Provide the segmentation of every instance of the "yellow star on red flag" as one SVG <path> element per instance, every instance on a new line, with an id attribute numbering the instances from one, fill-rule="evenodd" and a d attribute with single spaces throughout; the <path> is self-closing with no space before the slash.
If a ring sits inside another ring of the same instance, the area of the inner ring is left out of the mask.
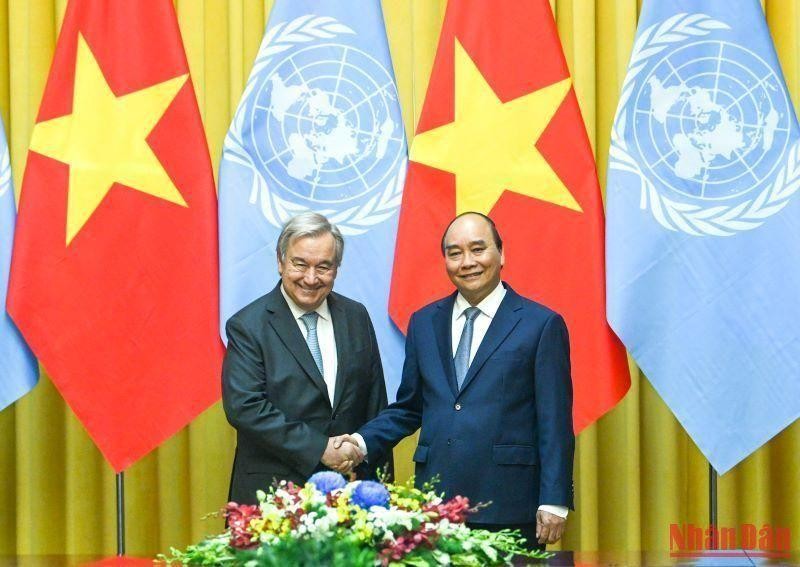
<path id="1" fill-rule="evenodd" d="M 456 177 L 456 212 L 474 211 L 488 214 L 501 195 L 506 190 L 556 204 L 579 212 L 582 208 L 535 145 L 570 90 L 571 80 L 567 78 L 528 94 L 503 103 L 492 89 L 459 41 L 455 39 L 455 121 L 416 135 L 410 150 L 410 160 L 454 173 Z"/>
<path id="2" fill-rule="evenodd" d="M 70 165 L 67 209 L 66 240 L 68 245 L 89 219 L 116 182 L 136 190 L 181 206 L 187 206 L 182 196 L 148 143 L 147 138 L 188 78 L 185 74 L 119 97 L 113 93 L 97 61 L 83 36 L 79 34 L 76 60 L 72 113 L 36 124 L 32 135 L 31 150 Z"/>

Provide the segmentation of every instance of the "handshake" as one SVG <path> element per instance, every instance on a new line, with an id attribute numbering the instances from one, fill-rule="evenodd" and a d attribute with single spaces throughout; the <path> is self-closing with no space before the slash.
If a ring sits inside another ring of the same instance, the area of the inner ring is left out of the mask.
<path id="1" fill-rule="evenodd" d="M 358 445 L 357 441 L 353 436 L 346 434 L 329 438 L 327 446 L 322 456 L 321 463 L 327 467 L 343 474 L 349 474 L 352 470 L 363 462 L 365 457 Z"/>

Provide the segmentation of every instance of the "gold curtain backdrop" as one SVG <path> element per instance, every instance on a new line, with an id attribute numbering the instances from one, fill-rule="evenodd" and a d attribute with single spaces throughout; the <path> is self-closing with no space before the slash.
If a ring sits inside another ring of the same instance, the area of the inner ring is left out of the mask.
<path id="1" fill-rule="evenodd" d="M 632 388 L 622 403 L 579 436 L 575 479 L 577 510 L 570 515 L 562 548 L 584 550 L 668 550 L 670 523 L 708 524 L 708 464 L 638 369 L 632 365 Z M 0 554 L 113 554 L 115 550 L 115 476 L 45 374 L 34 391 L 0 414 Z M 218 402 L 164 445 L 126 471 L 127 550 L 130 555 L 150 555 L 190 543 L 222 528 L 220 519 L 202 519 L 225 504 L 235 439 Z M 227 129 L 260 42 L 273 0 L 176 0 L 175 5 L 215 169 Z M 635 33 L 640 0 L 551 0 L 589 136 L 595 149 L 600 178 L 604 182 L 611 126 Z M 8 134 L 17 195 L 21 184 L 29 141 L 67 0 L 0 0 L 0 106 Z M 794 424 L 719 481 L 720 525 L 731 526 L 747 523 L 788 526 L 794 534 L 793 549 L 800 549 L 800 426 Z M 420 112 L 447 0 L 383 0 L 385 20 L 409 139 Z M 796 102 L 800 94 L 800 0 L 768 0 L 763 3 L 788 86 Z M 416 441 L 408 438 L 396 451 L 398 477 L 405 480 L 413 471 L 410 456 Z"/>

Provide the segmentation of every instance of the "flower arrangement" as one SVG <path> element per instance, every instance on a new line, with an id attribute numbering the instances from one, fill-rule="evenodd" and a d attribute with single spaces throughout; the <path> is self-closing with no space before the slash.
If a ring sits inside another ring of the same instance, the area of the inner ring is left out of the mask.
<path id="1" fill-rule="evenodd" d="M 468 499 L 460 496 L 444 501 L 429 484 L 417 490 L 410 479 L 405 485 L 369 481 L 347 482 L 343 476 L 334 472 L 321 472 L 313 475 L 304 487 L 281 481 L 268 492 L 258 491 L 258 506 L 229 503 L 223 511 L 228 527 L 224 533 L 207 539 L 182 551 L 171 549 L 172 556 L 158 556 L 165 563 L 212 565 L 245 565 L 250 567 L 294 565 L 320 565 L 370 567 L 379 565 L 386 567 L 440 565 L 506 565 L 515 555 L 545 559 L 550 553 L 526 550 L 524 539 L 515 531 L 504 530 L 499 532 L 471 529 L 465 525 L 466 518 L 482 506 L 471 507 Z"/>

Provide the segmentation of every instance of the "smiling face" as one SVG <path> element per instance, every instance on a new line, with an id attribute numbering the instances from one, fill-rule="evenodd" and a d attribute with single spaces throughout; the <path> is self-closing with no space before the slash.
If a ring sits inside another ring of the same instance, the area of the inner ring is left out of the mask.
<path id="1" fill-rule="evenodd" d="M 300 308 L 307 312 L 317 309 L 331 291 L 337 274 L 335 241 L 332 234 L 327 233 L 316 237 L 302 237 L 292 240 L 288 245 L 284 260 L 278 259 L 278 270 L 281 276 L 283 287 L 287 294 Z"/>
<path id="2" fill-rule="evenodd" d="M 504 256 L 495 243 L 489 223 L 478 215 L 469 214 L 458 218 L 452 223 L 444 237 L 444 250 L 447 272 L 450 279 L 467 301 L 473 306 L 478 304 L 496 288 L 500 281 L 500 272 L 504 262 Z"/>

